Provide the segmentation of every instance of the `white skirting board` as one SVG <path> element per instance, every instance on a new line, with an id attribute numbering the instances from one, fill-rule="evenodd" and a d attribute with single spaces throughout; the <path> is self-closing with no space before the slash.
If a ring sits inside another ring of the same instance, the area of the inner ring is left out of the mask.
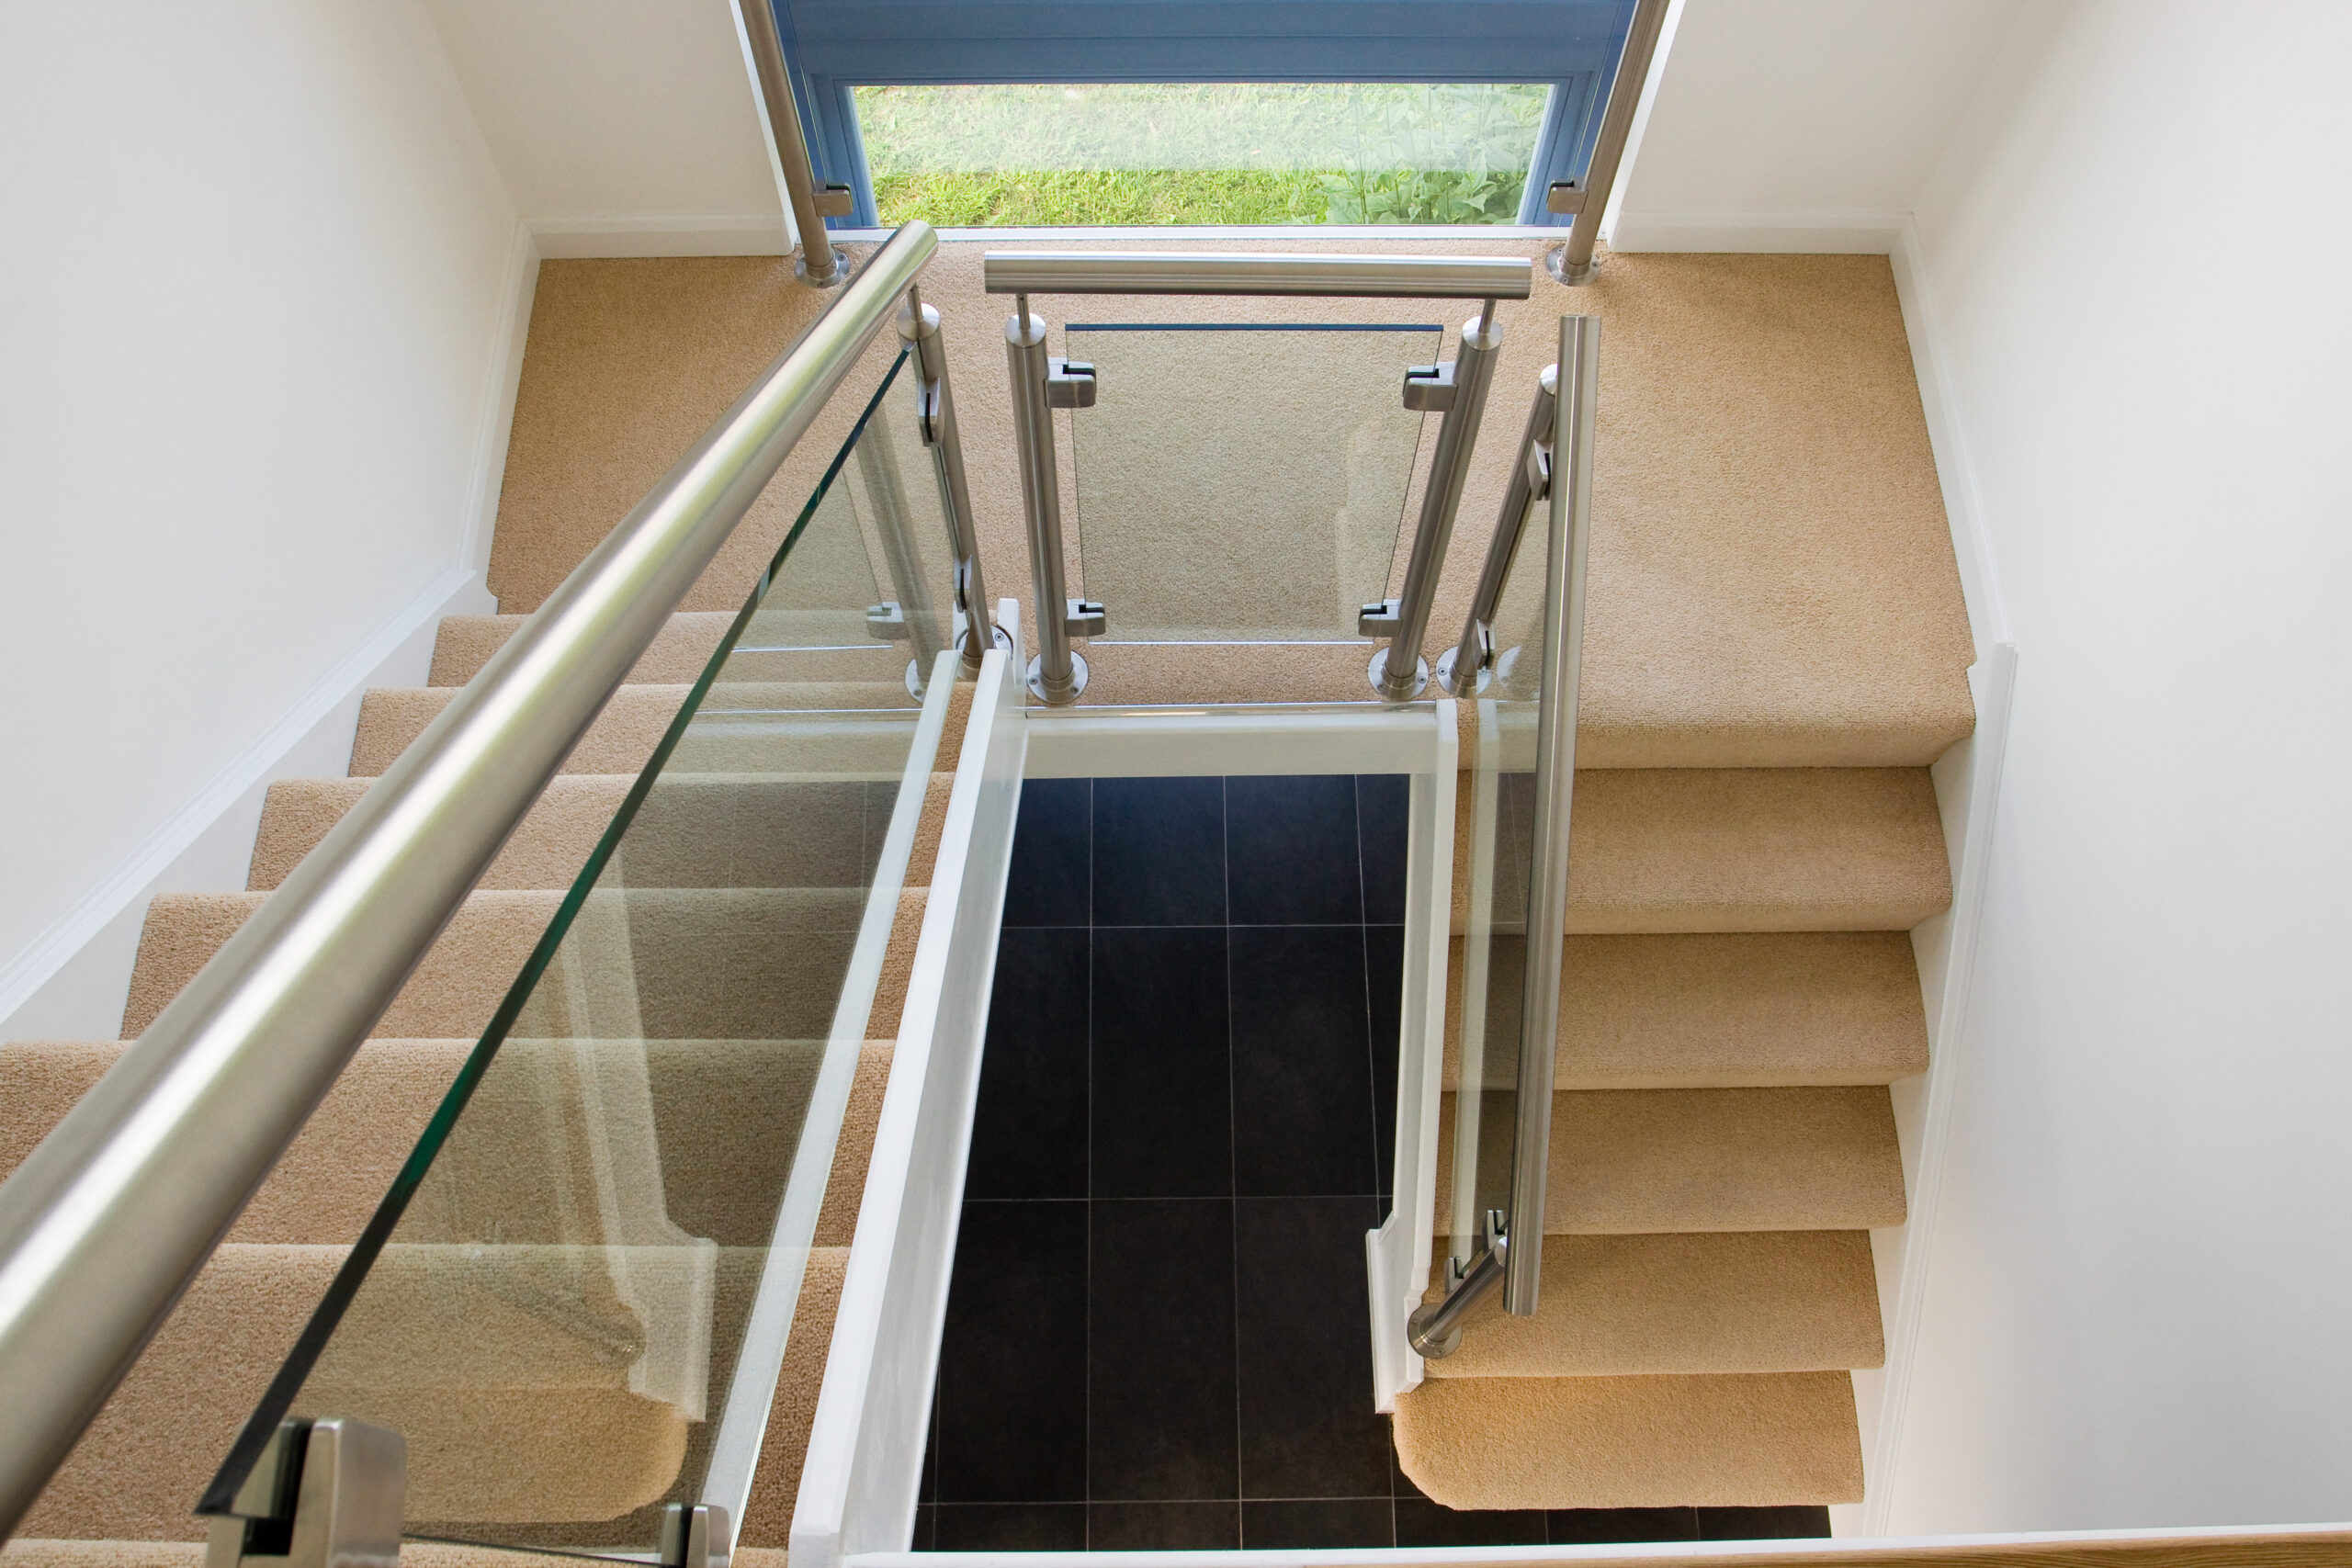
<path id="1" fill-rule="evenodd" d="M 910 1543 L 953 1258 L 1025 749 L 1020 675 L 1001 649 L 983 660 L 957 764 L 794 1513 L 789 1560 L 798 1568 L 830 1568 L 855 1551 L 904 1550 Z M 1006 600 L 999 616 L 1018 645 L 1017 604 Z"/>
<path id="2" fill-rule="evenodd" d="M 1406 1343 L 1406 1322 L 1421 1299 L 1431 1264 L 1436 1170 L 1440 1122 L 1458 763 L 1457 720 L 1453 701 L 1437 704 L 1433 753 L 1412 776 L 1408 828 L 1404 976 L 1391 1210 L 1385 1223 L 1366 1235 L 1375 1410 L 1393 1413 L 1396 1395 L 1421 1382 L 1423 1361 Z"/>
<path id="3" fill-rule="evenodd" d="M 949 707 L 958 654 L 944 650 L 938 657 L 904 766 L 818 1074 L 802 1122 L 762 1274 L 716 1435 L 700 1500 L 725 1508 L 731 1521 L 743 1519 L 845 1112 L 884 964 Z"/>

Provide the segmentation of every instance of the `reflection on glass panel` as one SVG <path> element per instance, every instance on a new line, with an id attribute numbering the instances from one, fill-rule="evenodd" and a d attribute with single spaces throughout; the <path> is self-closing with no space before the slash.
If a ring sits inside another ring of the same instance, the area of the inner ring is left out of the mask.
<path id="1" fill-rule="evenodd" d="M 790 1320 L 897 895 L 875 885 L 893 816 L 911 823 L 922 792 L 905 779 L 920 714 L 904 672 L 948 585 L 923 575 L 924 546 L 895 531 L 938 521 L 928 466 L 886 380 L 568 894 L 492 893 L 522 968 L 369 1231 L 384 1242 L 370 1262 L 365 1243 L 288 1361 L 292 1405 L 265 1404 L 250 1431 L 271 1431 L 281 1415 L 353 1417 L 398 1429 L 407 1441 L 409 1534 L 428 1539 L 654 1560 L 666 1506 L 699 1502 L 724 1420 L 757 1433 L 774 1387 L 773 1345 L 748 1341 L 753 1303 L 764 1294 Z M 877 632 L 876 612 L 894 592 L 916 609 Z M 208 1505 L 243 1477 L 225 1469 Z"/>
<path id="2" fill-rule="evenodd" d="M 1423 418 L 1401 406 L 1404 370 L 1439 357 L 1442 332 L 1437 326 L 1315 327 L 1073 325 L 1068 329 L 1070 355 L 1096 365 L 1097 404 L 1072 422 L 1078 524 L 1085 595 L 1107 604 L 1112 641 L 1355 641 L 1361 605 L 1385 595 Z"/>
<path id="3" fill-rule="evenodd" d="M 1388 223 L 1509 223 L 1516 220 L 1549 89 L 1541 85 L 1298 84 L 1128 84 L 856 87 L 856 111 L 881 220 L 891 225 L 917 216 L 935 224 Z"/>
<path id="4" fill-rule="evenodd" d="M 1517 1111 L 1527 910 L 1533 852 L 1534 773 L 1544 633 L 1544 611 L 1548 544 L 1544 510 L 1540 503 L 1530 515 L 1497 616 L 1495 674 L 1470 705 L 1476 725 L 1461 786 L 1469 794 L 1468 909 L 1464 935 L 1450 1168 L 1441 1178 L 1447 1197 L 1440 1220 L 1453 1238 L 1452 1258 L 1464 1267 L 1484 1247 L 1485 1217 L 1489 1211 L 1508 1210 Z"/>

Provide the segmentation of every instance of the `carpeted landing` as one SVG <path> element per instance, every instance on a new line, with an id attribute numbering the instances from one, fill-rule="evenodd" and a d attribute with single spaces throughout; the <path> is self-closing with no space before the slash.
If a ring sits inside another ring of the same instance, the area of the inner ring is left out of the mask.
<path id="1" fill-rule="evenodd" d="M 630 1520 L 633 1530 L 667 1495 L 705 1427 L 630 1387 L 629 1363 L 563 1303 L 581 1294 L 572 1250 L 579 1226 L 550 1218 L 581 1159 L 548 1112 L 582 1097 L 501 1091 L 501 1084 L 578 1086 L 582 1057 L 570 1038 L 529 1039 L 529 1026 L 624 1003 L 641 1035 L 647 1149 L 603 1156 L 622 1172 L 636 1153 L 657 1160 L 661 1217 L 678 1235 L 717 1244 L 707 1268 L 717 1391 L 769 1235 L 799 1125 L 897 780 L 778 773 L 772 741 L 751 773 L 721 727 L 680 747 L 573 928 L 629 958 L 612 974 L 589 974 L 518 1025 L 439 1164 L 468 1193 L 507 1192 L 504 1210 L 436 1233 L 430 1181 L 340 1335 L 354 1349 L 313 1374 L 312 1394 L 328 1401 L 339 1377 L 369 1414 L 393 1416 L 413 1441 L 410 1516 L 461 1536 L 469 1525 Z M 190 1507 L 410 1151 L 731 617 L 676 616 L 451 923 L 30 1515 L 6 1561 L 42 1568 L 177 1568 L 204 1533 Z M 125 1013 L 124 1040 L 138 1034 L 520 622 L 494 615 L 444 623 L 427 689 L 369 694 L 359 722 L 349 778 L 285 781 L 268 792 L 245 894 L 164 896 L 149 908 Z M 930 791 L 787 1349 L 742 1540 L 752 1559 L 782 1551 L 951 780 L 936 774 Z M 17 1042 L 0 1046 L 0 1173 L 11 1168 L 120 1055 L 121 1042 Z M 762 681 L 756 660 L 736 659 L 707 708 L 893 709 L 911 727 L 910 697 L 897 681 Z M 640 1298 L 668 1296 L 692 1248 L 637 1247 L 626 1260 Z M 424 1546 L 407 1554 L 423 1568 L 474 1568 L 481 1553 Z M 487 1224 L 502 1239 L 496 1280 L 469 1256 Z M 971 689 L 957 688 L 941 755 L 956 755 Z M 463 1321 L 464 1345 L 433 1325 Z"/>

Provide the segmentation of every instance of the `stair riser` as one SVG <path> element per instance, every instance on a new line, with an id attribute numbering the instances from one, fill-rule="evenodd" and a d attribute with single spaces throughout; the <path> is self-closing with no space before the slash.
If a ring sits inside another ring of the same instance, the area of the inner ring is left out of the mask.
<path id="1" fill-rule="evenodd" d="M 1882 1088 L 1796 1089 L 1573 1092 L 1555 1093 L 1544 1215 L 1545 1234 L 1598 1235 L 1724 1231 L 1862 1230 L 1902 1224 L 1906 1210 L 1889 1092 Z M 1481 1190 L 1499 1191 L 1508 1187 L 1510 1093 L 1492 1095 L 1486 1113 L 1504 1133 L 1482 1138 Z M 1435 1218 L 1442 1235 L 1451 1226 L 1455 1095 L 1442 1097 Z"/>

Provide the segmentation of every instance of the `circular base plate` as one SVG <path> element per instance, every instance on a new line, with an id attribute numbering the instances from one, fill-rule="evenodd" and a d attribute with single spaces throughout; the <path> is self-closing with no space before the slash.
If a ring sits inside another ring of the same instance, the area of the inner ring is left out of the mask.
<path id="1" fill-rule="evenodd" d="M 1566 266 L 1566 244 L 1552 248 L 1546 254 L 1544 260 L 1545 269 L 1555 280 L 1567 286 L 1574 287 L 1591 283 L 1599 269 L 1600 260 L 1597 257 L 1588 261 L 1580 273 L 1571 275 Z"/>
<path id="2" fill-rule="evenodd" d="M 1014 648 L 1009 632 L 1003 626 L 992 626 L 993 647 L 1005 652 L 1009 658 L 1017 658 L 1017 651 Z M 983 649 L 977 656 L 967 653 L 964 660 L 964 669 L 967 674 L 976 673 L 987 650 Z M 964 650 L 959 630 L 958 651 Z M 961 627 L 960 615 L 957 624 Z"/>
<path id="3" fill-rule="evenodd" d="M 1434 671 L 1437 682 L 1446 693 L 1457 696 L 1483 694 L 1492 683 L 1495 672 L 1489 669 L 1479 670 L 1471 690 L 1466 693 L 1456 688 L 1454 678 L 1459 650 L 1458 647 L 1442 655 Z"/>
<path id="4" fill-rule="evenodd" d="M 847 282 L 851 275 L 849 259 L 844 253 L 834 250 L 835 270 L 831 278 L 820 284 L 811 282 L 808 276 L 805 255 L 796 257 L 794 267 L 796 276 L 801 281 L 814 287 L 828 289 L 840 287 Z"/>
<path id="5" fill-rule="evenodd" d="M 1400 702 L 1412 700 L 1420 695 L 1427 687 L 1430 672 L 1427 660 L 1417 658 L 1415 671 L 1409 690 L 1392 691 L 1387 682 L 1387 669 L 1388 649 L 1385 648 L 1375 653 L 1368 668 L 1368 677 L 1373 689 L 1385 700 Z"/>
<path id="6" fill-rule="evenodd" d="M 1424 1341 L 1423 1333 L 1429 1323 L 1438 1315 L 1444 1303 L 1441 1302 L 1425 1303 L 1415 1311 L 1408 1320 L 1408 1343 L 1426 1359 L 1443 1359 L 1455 1351 L 1461 1344 L 1464 1331 L 1459 1323 L 1440 1339 Z"/>
<path id="7" fill-rule="evenodd" d="M 1072 649 L 1072 679 L 1068 690 L 1057 694 L 1048 692 L 1042 682 L 1041 658 L 1033 658 L 1027 666 L 1026 678 L 1027 690 L 1040 702 L 1051 705 L 1068 705 L 1075 702 L 1087 684 L 1089 671 L 1083 656 Z"/>

